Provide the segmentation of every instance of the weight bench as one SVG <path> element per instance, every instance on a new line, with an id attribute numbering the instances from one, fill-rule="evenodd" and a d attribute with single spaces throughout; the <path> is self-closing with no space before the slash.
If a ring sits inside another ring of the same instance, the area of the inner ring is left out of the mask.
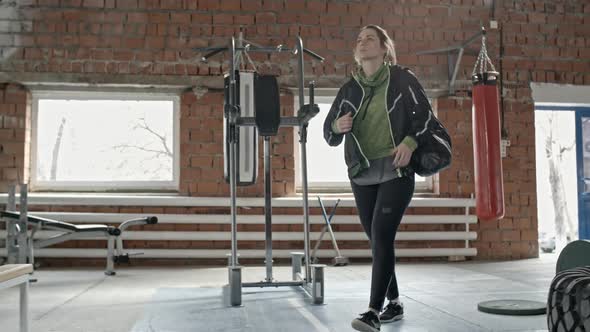
<path id="1" fill-rule="evenodd" d="M 0 290 L 12 287 L 20 284 L 20 332 L 29 332 L 28 304 L 29 276 L 33 271 L 33 266 L 30 264 L 9 264 L 0 266 Z"/>
<path id="2" fill-rule="evenodd" d="M 125 229 L 133 225 L 156 224 L 158 218 L 154 216 L 134 219 L 125 221 L 118 227 L 97 224 L 83 225 L 78 225 L 46 218 L 38 217 L 27 214 L 27 222 L 34 226 L 29 237 L 28 235 L 26 244 L 30 263 L 34 265 L 34 249 L 42 248 L 54 245 L 66 241 L 87 238 L 106 238 L 107 242 L 107 265 L 105 275 L 115 275 L 114 266 L 114 262 L 128 262 L 128 255 L 123 253 L 123 243 L 120 236 Z M 8 237 L 7 246 L 11 246 L 11 227 L 16 227 L 16 233 L 20 232 L 19 226 L 17 222 L 20 220 L 20 213 L 8 211 L 1 211 L 0 218 L 7 220 L 7 229 Z M 58 231 L 62 233 L 46 239 L 34 239 L 36 232 L 41 229 Z M 118 253 L 115 257 L 115 249 Z"/>

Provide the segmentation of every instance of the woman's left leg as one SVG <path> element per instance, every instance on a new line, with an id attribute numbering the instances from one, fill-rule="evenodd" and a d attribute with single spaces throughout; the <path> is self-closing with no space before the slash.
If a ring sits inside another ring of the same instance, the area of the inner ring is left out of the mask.
<path id="1" fill-rule="evenodd" d="M 414 190 L 414 177 L 402 177 L 380 184 L 379 187 L 373 217 L 371 235 L 371 239 L 373 259 L 370 303 L 370 307 L 378 311 L 382 310 L 383 305 L 386 295 L 397 297 L 397 281 L 395 277 L 395 271 L 394 267 L 395 263 L 394 242 L 396 233 L 404 213 L 412 198 Z"/>

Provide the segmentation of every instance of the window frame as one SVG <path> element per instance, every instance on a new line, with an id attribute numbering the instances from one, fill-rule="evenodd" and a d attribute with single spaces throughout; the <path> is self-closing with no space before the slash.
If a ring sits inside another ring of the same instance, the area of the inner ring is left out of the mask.
<path id="1" fill-rule="evenodd" d="M 308 191 L 312 193 L 352 193 L 352 189 L 348 180 L 336 183 L 308 182 Z M 293 130 L 294 140 L 295 179 L 295 191 L 302 194 L 301 165 L 301 161 L 299 143 L 299 135 L 297 130 Z M 437 174 L 425 178 L 425 181 L 416 182 L 415 192 L 423 194 L 436 194 L 438 190 L 436 188 L 439 181 L 439 175 Z M 321 103 L 332 104 L 338 94 L 338 89 L 328 88 L 315 88 L 314 103 L 319 104 Z M 294 111 L 296 114 L 299 107 L 299 98 L 298 91 L 292 89 L 294 101 Z M 437 115 L 436 98 L 429 98 L 434 114 Z M 305 103 L 309 103 L 308 92 L 306 89 L 305 94 Z M 324 121 L 324 119 L 315 118 L 310 121 Z"/>
<path id="2" fill-rule="evenodd" d="M 129 91 L 62 90 L 56 89 L 36 89 L 31 92 L 31 122 L 30 163 L 31 167 L 30 178 L 30 187 L 32 191 L 86 192 L 178 192 L 180 184 L 180 94 L 171 92 L 149 92 L 133 90 Z M 110 182 L 98 181 L 37 181 L 37 145 L 39 106 L 39 100 L 49 100 L 123 100 L 144 101 L 155 100 L 172 101 L 173 105 L 173 167 L 172 173 L 173 177 L 171 181 L 114 181 Z"/>

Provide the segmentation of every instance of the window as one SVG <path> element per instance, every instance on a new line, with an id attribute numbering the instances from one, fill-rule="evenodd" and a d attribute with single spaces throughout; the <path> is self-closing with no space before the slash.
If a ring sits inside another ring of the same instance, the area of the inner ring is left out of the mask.
<path id="1" fill-rule="evenodd" d="M 44 91 L 35 91 L 33 97 L 32 162 L 31 185 L 34 190 L 87 191 L 160 190 L 177 190 L 179 181 L 179 96 L 171 94 Z"/>
<path id="2" fill-rule="evenodd" d="M 320 109 L 320 113 L 309 122 L 307 142 L 306 148 L 307 152 L 307 164 L 308 186 L 310 191 L 315 192 L 351 192 L 351 189 L 344 158 L 344 142 L 336 147 L 329 146 L 325 141 L 323 135 L 323 126 L 325 118 L 329 111 L 336 96 L 337 90 L 333 89 L 316 89 L 315 103 L 319 105 Z M 416 175 L 416 192 L 431 192 L 433 188 L 433 181 L 432 177 L 425 178 Z M 296 186 L 298 191 L 301 191 L 301 157 L 299 149 L 299 135 L 295 129 L 295 141 L 298 160 L 296 160 Z M 295 111 L 299 108 L 298 96 L 295 96 Z M 305 103 L 309 102 L 306 95 Z"/>

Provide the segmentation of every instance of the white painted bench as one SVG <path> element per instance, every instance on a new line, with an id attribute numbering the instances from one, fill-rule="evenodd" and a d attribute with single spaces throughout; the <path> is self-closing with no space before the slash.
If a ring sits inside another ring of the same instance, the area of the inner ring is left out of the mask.
<path id="1" fill-rule="evenodd" d="M 12 287 L 20 284 L 20 332 L 29 332 L 28 298 L 29 282 L 29 276 L 33 271 L 33 266 L 30 264 L 9 264 L 0 266 L 0 290 Z"/>
<path id="2" fill-rule="evenodd" d="M 396 256 L 401 257 L 441 257 L 458 258 L 477 255 L 477 249 L 470 246 L 470 242 L 477 239 L 477 232 L 469 228 L 479 221 L 470 211 L 475 205 L 475 200 L 468 198 L 436 198 L 414 197 L 409 208 L 449 208 L 455 211 L 450 214 L 406 214 L 402 221 L 402 225 L 414 225 L 411 231 L 405 230 L 398 232 L 397 241 L 416 241 L 425 245 L 421 247 L 396 248 Z M 229 243 L 230 232 L 212 226 L 200 231 L 158 230 L 134 230 L 125 232 L 120 240 L 142 241 L 146 243 L 167 241 L 173 245 L 169 248 L 152 248 L 148 245 L 144 248 L 137 248 L 143 253 L 142 258 L 167 259 L 171 258 L 188 259 L 224 259 L 228 251 L 227 248 L 201 248 L 173 246 L 178 241 L 224 241 Z M 230 201 L 225 197 L 196 197 L 142 196 L 80 195 L 73 197 L 47 194 L 37 198 L 32 193 L 30 199 L 32 204 L 87 206 L 113 205 L 117 206 L 166 207 L 203 207 L 208 208 L 227 207 Z M 37 216 L 56 219 L 79 224 L 100 223 L 114 223 L 122 218 L 136 218 L 138 213 L 51 212 L 34 212 Z M 215 226 L 230 225 L 230 214 L 189 214 L 163 213 L 157 215 L 160 224 L 186 224 Z M 44 248 L 36 252 L 37 257 L 58 258 L 96 258 L 104 256 L 105 248 Z M 334 195 L 322 199 L 329 210 L 340 197 L 339 209 L 355 207 L 354 199 L 349 195 Z M 302 215 L 285 215 L 278 213 L 273 215 L 272 225 L 302 225 Z M 365 241 L 366 237 L 360 227 L 358 231 L 346 231 L 335 230 L 336 240 L 341 241 Z M 273 199 L 273 208 L 301 208 L 301 197 L 282 197 Z M 272 233 L 274 241 L 303 241 L 302 232 L 285 230 Z M 264 225 L 264 213 L 250 215 L 238 214 L 238 225 Z M 369 248 L 341 248 L 342 255 L 353 258 L 366 258 L 372 256 Z M 261 228 L 257 231 L 238 232 L 238 240 L 263 242 L 266 236 Z M 356 215 L 340 214 L 338 209 L 334 225 L 345 225 L 349 230 L 351 225 L 360 225 Z M 264 206 L 264 198 L 238 198 L 238 207 L 260 208 Z M 243 248 L 238 250 L 242 258 L 263 258 L 265 254 L 264 248 L 252 249 Z M 289 258 L 293 248 L 273 249 L 273 256 L 279 258 Z M 310 225 L 323 225 L 324 221 L 322 215 L 310 215 Z M 333 249 L 318 249 L 318 258 L 333 257 Z M 437 225 L 465 225 L 459 229 L 435 230 Z M 316 197 L 309 197 L 309 208 L 319 208 Z M 320 233 L 317 227 L 309 233 L 313 242 L 319 237 Z M 49 231 L 38 233 L 38 238 L 49 238 L 55 234 Z M 438 246 L 445 241 L 454 241 L 452 247 Z M 5 250 L 0 247 L 0 257 L 6 256 Z M 0 238 L 5 237 L 5 231 L 0 230 Z M 424 230 L 418 229 L 416 225 L 424 225 Z M 0 205 L 3 198 L 0 193 Z"/>

